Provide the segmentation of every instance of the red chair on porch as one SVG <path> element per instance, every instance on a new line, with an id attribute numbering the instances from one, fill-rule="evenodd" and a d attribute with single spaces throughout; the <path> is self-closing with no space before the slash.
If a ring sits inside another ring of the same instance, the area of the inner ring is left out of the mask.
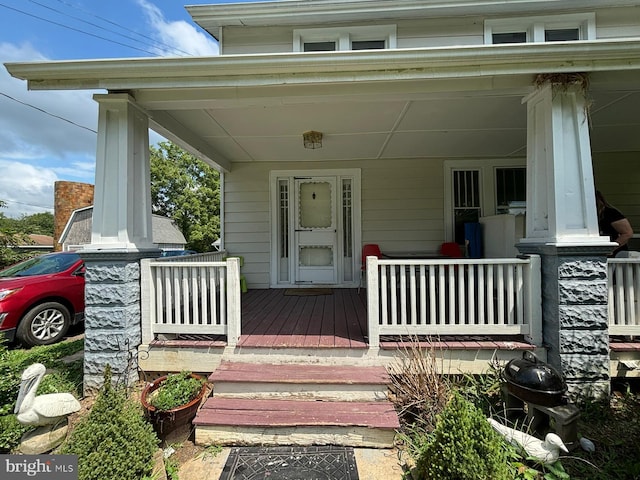
<path id="1" fill-rule="evenodd" d="M 462 250 L 458 244 L 454 242 L 446 242 L 441 245 L 440 250 L 440 255 L 451 258 L 463 258 L 463 254 Z"/>
<path id="2" fill-rule="evenodd" d="M 365 276 L 366 270 L 366 258 L 369 256 L 374 256 L 380 259 L 385 257 L 380 248 L 378 244 L 365 244 L 362 251 L 361 268 L 361 276 L 360 283 L 358 289 L 358 293 L 361 287 Z"/>

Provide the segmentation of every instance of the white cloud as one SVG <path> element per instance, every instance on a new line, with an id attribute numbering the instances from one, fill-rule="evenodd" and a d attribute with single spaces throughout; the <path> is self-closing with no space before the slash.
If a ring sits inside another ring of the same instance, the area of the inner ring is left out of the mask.
<path id="1" fill-rule="evenodd" d="M 160 54 L 172 56 L 192 55 L 197 56 L 210 56 L 219 54 L 218 44 L 204 33 L 196 29 L 193 25 L 183 21 L 167 21 L 159 8 L 152 3 L 146 0 L 138 0 L 138 4 L 142 7 L 152 28 L 156 31 L 157 40 L 169 46 L 158 45 L 157 49 Z"/>
<path id="2" fill-rule="evenodd" d="M 9 217 L 18 217 L 46 211 L 53 213 L 53 198 L 54 182 L 58 180 L 58 175 L 50 168 L 40 168 L 20 162 L 0 160 L 0 170 L 9 174 L 0 176 L 0 198 L 6 202 L 6 208 L 1 209 L 0 212 Z"/>
<path id="3" fill-rule="evenodd" d="M 7 208 L 1 209 L 0 212 L 13 217 L 45 211 L 53 207 L 53 183 L 58 180 L 69 180 L 93 182 L 95 165 L 96 134 L 62 119 L 66 119 L 91 130 L 97 130 L 97 105 L 89 91 L 28 91 L 26 82 L 12 77 L 5 68 L 0 68 L 0 167 L 4 175 L 0 176 L 0 200 L 7 201 Z M 1 62 L 42 61 L 48 60 L 28 44 L 18 45 L 0 42 Z"/>

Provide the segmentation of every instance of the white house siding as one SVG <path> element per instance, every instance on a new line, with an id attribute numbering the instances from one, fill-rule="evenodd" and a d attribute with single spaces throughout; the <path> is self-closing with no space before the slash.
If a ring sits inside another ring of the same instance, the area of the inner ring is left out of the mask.
<path id="1" fill-rule="evenodd" d="M 418 19 L 395 22 L 397 26 L 397 48 L 404 48 L 437 47 L 467 45 L 482 45 L 484 41 L 484 25 L 482 17 L 446 18 Z"/>
<path id="2" fill-rule="evenodd" d="M 375 22 L 382 25 L 397 24 L 397 48 L 424 48 L 469 45 L 482 45 L 484 41 L 484 17 L 478 16 L 468 17 L 440 17 L 428 19 L 391 20 L 384 22 Z M 293 30 L 299 28 L 314 28 L 313 24 L 312 25 L 250 27 L 226 26 L 223 31 L 223 54 L 287 53 L 293 51 Z M 624 7 L 596 10 L 596 38 L 603 39 L 634 37 L 640 36 L 640 7 Z M 344 27 L 364 25 L 371 26 L 376 24 L 372 22 L 350 22 Z M 506 18 L 525 18 L 529 15 L 510 15 Z M 318 27 L 333 27 L 341 25 L 318 25 Z M 579 11 L 592 12 L 595 10 L 586 9 Z M 541 13 L 532 13 L 533 17 Z M 569 13 L 580 13 L 575 10 Z"/>
<path id="3" fill-rule="evenodd" d="M 229 26 L 224 28 L 223 33 L 223 45 L 221 53 L 225 55 L 265 53 L 285 53 L 292 52 L 293 48 L 293 28 L 289 26 L 287 27 L 243 27 Z"/>
<path id="4" fill-rule="evenodd" d="M 636 7 L 623 8 L 600 10 L 596 10 L 596 34 L 598 39 L 605 39 L 631 37 L 636 37 L 640 36 L 640 8 Z"/>
<path id="5" fill-rule="evenodd" d="M 379 243 L 383 250 L 400 252 L 405 251 L 436 251 L 443 240 L 443 163 L 439 160 L 416 159 L 392 161 L 384 160 L 361 162 L 321 162 L 311 164 L 291 162 L 267 163 L 237 163 L 225 177 L 225 246 L 230 255 L 242 255 L 245 261 L 242 270 L 250 288 L 269 288 L 270 250 L 270 236 L 269 175 L 272 170 L 300 170 L 308 167 L 310 176 L 314 169 L 360 168 L 362 175 L 362 243 Z"/>

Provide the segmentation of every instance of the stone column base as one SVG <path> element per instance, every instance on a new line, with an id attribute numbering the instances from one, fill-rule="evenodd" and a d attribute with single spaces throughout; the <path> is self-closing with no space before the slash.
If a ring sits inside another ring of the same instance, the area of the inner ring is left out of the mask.
<path id="1" fill-rule="evenodd" d="M 561 372 L 569 386 L 568 395 L 572 401 L 606 398 L 610 393 L 609 372 L 608 295 L 607 278 L 607 255 L 610 251 L 610 246 L 571 246 L 525 243 L 517 245 L 521 253 L 541 255 L 542 270 L 542 289 L 543 341 L 548 351 L 547 361 Z"/>
<path id="2" fill-rule="evenodd" d="M 85 311 L 84 395 L 94 395 L 102 386 L 105 367 L 110 364 L 113 382 L 125 386 L 133 385 L 138 379 L 137 351 L 141 341 L 140 282 L 140 259 L 159 256 L 159 249 L 139 252 L 105 251 L 82 251 L 78 252 L 86 262 Z"/>

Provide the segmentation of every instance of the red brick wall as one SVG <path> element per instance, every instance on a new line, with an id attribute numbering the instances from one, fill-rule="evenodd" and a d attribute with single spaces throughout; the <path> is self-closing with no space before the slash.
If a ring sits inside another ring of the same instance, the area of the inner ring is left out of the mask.
<path id="1" fill-rule="evenodd" d="M 54 183 L 54 251 L 60 251 L 62 247 L 58 242 L 63 231 L 72 212 L 77 209 L 93 205 L 94 197 L 94 185 L 84 183 L 64 181 L 59 181 Z"/>

